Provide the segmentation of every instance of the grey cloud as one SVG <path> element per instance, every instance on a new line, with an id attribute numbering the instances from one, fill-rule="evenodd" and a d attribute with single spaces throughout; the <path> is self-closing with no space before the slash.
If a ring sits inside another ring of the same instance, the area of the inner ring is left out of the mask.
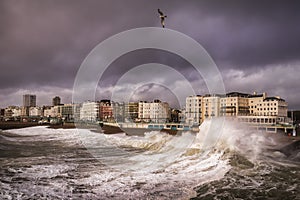
<path id="1" fill-rule="evenodd" d="M 42 88 L 48 87 L 54 89 L 50 94 L 60 93 L 65 99 L 72 98 L 59 92 L 66 90 L 71 91 L 78 67 L 87 55 L 98 43 L 115 34 L 133 28 L 151 26 L 161 26 L 155 9 L 160 8 L 168 15 L 166 22 L 167 27 L 184 33 L 192 37 L 205 47 L 217 64 L 224 76 L 227 90 L 240 88 L 248 92 L 257 87 L 263 90 L 279 93 L 288 100 L 293 108 L 300 108 L 299 97 L 300 89 L 285 79 L 290 79 L 290 73 L 299 74 L 299 65 L 294 64 L 299 62 L 300 56 L 300 20 L 300 1 L 214 1 L 165 1 L 155 0 L 151 1 L 143 0 L 115 1 L 103 0 L 97 1 L 69 0 L 56 1 L 46 0 L 42 1 L 34 0 L 21 1 L 11 0 L 1 0 L 0 5 L 0 91 L 4 92 L 1 97 L 1 108 L 9 103 L 3 94 L 7 95 L 13 104 L 17 102 L 12 99 L 18 99 L 22 92 L 31 91 L 36 94 Z M 145 50 L 141 52 L 133 52 L 117 60 L 112 65 L 101 82 L 99 87 L 110 87 L 117 81 L 119 77 L 133 66 L 149 62 L 156 62 L 172 66 L 186 76 L 193 84 L 202 78 L 194 74 L 188 63 L 174 55 L 165 52 Z M 229 73 L 236 71 L 241 71 L 246 78 L 254 74 L 264 73 L 276 66 L 287 66 L 293 64 L 293 70 L 288 68 L 283 72 L 281 77 L 284 81 L 276 83 L 276 87 L 272 87 L 273 78 L 273 69 L 267 72 L 271 74 L 266 81 L 259 79 L 249 85 L 237 84 L 235 88 L 228 79 Z M 41 104 L 47 104 L 48 102 L 41 93 Z M 205 92 L 205 84 L 199 88 L 199 93 Z M 173 77 L 166 77 L 166 82 L 171 82 Z"/>

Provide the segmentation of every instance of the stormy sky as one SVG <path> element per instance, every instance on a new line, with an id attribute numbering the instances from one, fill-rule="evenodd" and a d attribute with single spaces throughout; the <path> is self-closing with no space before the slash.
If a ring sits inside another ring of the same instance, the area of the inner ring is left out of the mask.
<path id="1" fill-rule="evenodd" d="M 72 99 L 72 91 L 75 77 L 82 62 L 96 45 L 113 35 L 126 30 L 142 27 L 160 27 L 160 22 L 156 8 L 163 10 L 167 16 L 166 27 L 183 33 L 194 39 L 203 46 L 213 59 L 221 73 L 227 92 L 236 91 L 247 93 L 258 92 L 266 92 L 271 96 L 280 96 L 288 102 L 290 109 L 300 109 L 300 1 L 246 1 L 242 0 L 232 1 L 202 1 L 126 0 L 64 0 L 60 1 L 44 0 L 0 0 L 0 107 L 5 107 L 9 105 L 22 105 L 22 95 L 28 93 L 36 94 L 38 105 L 49 105 L 54 96 L 60 96 L 63 103 L 70 103 Z M 186 61 L 171 53 L 158 50 L 147 49 L 132 52 L 122 56 L 112 63 L 99 83 L 99 88 L 96 96 L 97 100 L 104 98 L 110 98 L 111 92 L 120 77 L 134 66 L 153 62 L 160 63 L 173 67 L 185 75 L 190 77 L 190 82 L 200 79 L 199 95 L 207 92 L 205 84 L 200 77 L 195 77 Z M 132 97 L 133 100 L 149 100 L 157 98 L 175 103 L 175 94 L 168 88 L 161 85 L 150 84 L 139 88 Z M 172 82 L 174 77 L 165 75 L 166 82 Z"/>

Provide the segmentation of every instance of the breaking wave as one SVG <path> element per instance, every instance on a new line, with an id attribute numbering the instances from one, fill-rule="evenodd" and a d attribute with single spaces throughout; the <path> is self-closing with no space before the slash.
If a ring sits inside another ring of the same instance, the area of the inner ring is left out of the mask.
<path id="1" fill-rule="evenodd" d="M 231 179 L 231 186 L 239 188 L 239 176 L 231 171 L 239 171 L 241 176 L 247 177 L 257 169 L 260 174 L 250 180 L 244 180 L 252 183 L 250 189 L 255 189 L 261 182 L 254 180 L 272 171 L 272 166 L 265 163 L 286 165 L 283 160 L 287 158 L 284 151 L 279 150 L 282 144 L 282 137 L 272 134 L 263 133 L 232 121 L 225 122 L 217 140 L 213 143 L 206 145 L 210 138 L 209 131 L 212 121 L 206 120 L 200 127 L 200 133 L 185 132 L 179 135 L 174 136 L 158 131 L 147 132 L 144 137 L 128 136 L 124 133 L 112 135 L 107 135 L 83 129 L 51 129 L 44 127 L 35 127 L 5 131 L 0 138 L 0 151 L 12 151 L 19 148 L 24 149 L 19 155 L 10 156 L 6 154 L 1 157 L 1 187 L 0 198 L 8 196 L 14 198 L 18 196 L 32 198 L 99 198 L 100 194 L 102 199 L 128 199 L 132 198 L 139 199 L 143 198 L 154 199 L 188 199 L 194 197 L 209 197 L 216 194 L 216 188 L 226 188 L 229 183 L 225 181 Z M 220 195 L 226 196 L 226 192 L 220 192 Z M 34 188 L 30 183 L 34 182 Z M 41 156 L 40 151 L 44 152 Z M 36 196 L 32 197 L 33 192 Z"/>

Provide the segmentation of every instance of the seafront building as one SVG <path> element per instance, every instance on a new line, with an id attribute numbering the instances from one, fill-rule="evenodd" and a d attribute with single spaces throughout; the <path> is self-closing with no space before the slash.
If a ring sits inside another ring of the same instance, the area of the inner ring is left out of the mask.
<path id="1" fill-rule="evenodd" d="M 29 110 L 29 116 L 34 117 L 44 116 L 43 115 L 43 108 L 41 107 L 30 107 Z"/>
<path id="2" fill-rule="evenodd" d="M 111 102 L 112 111 L 113 111 L 114 120 L 119 123 L 125 121 L 125 103 L 123 102 Z"/>
<path id="3" fill-rule="evenodd" d="M 186 123 L 197 123 L 201 124 L 205 119 L 218 116 L 233 117 L 241 121 L 249 123 L 266 124 L 270 124 L 283 123 L 287 121 L 287 102 L 283 99 L 277 96 L 275 97 L 268 97 L 266 93 L 258 94 L 256 93 L 252 94 L 248 94 L 235 92 L 231 92 L 223 96 L 220 95 L 190 96 L 186 98 Z"/>
<path id="4" fill-rule="evenodd" d="M 29 94 L 25 94 L 24 96 L 23 94 L 23 107 L 36 107 L 36 95 Z"/>
<path id="5" fill-rule="evenodd" d="M 55 96 L 52 100 L 52 106 L 57 106 L 61 104 L 61 98 L 59 96 Z"/>
<path id="6" fill-rule="evenodd" d="M 240 116 L 249 115 L 249 110 L 248 101 L 249 94 L 240 93 L 236 92 L 230 92 L 232 93 L 227 93 L 225 97 L 220 98 L 220 115 L 223 116 Z"/>
<path id="7" fill-rule="evenodd" d="M 197 96 L 190 96 L 186 98 L 186 111 L 185 113 L 186 117 L 186 121 L 188 124 L 197 123 L 199 124 L 202 123 L 202 107 L 203 97 L 199 95 L 195 95 Z"/>
<path id="8" fill-rule="evenodd" d="M 99 120 L 100 116 L 99 118 L 100 111 L 99 113 L 100 107 L 100 106 L 99 102 L 94 102 L 88 101 L 83 103 L 82 103 L 80 111 L 80 120 L 83 121 L 95 122 Z"/>
<path id="9" fill-rule="evenodd" d="M 136 122 L 137 118 L 138 118 L 139 108 L 139 103 L 137 102 L 127 102 L 129 103 L 125 103 L 124 106 L 125 114 L 124 118 L 124 122 Z"/>
<path id="10" fill-rule="evenodd" d="M 21 113 L 22 109 L 20 107 L 16 106 L 10 106 L 4 109 L 4 118 L 9 119 L 11 119 L 16 118 L 21 116 Z"/>
<path id="11" fill-rule="evenodd" d="M 36 95 L 30 94 L 26 94 L 24 95 L 23 96 L 23 105 L 21 113 L 22 116 L 29 116 L 30 114 L 30 107 L 36 107 Z"/>
<path id="12" fill-rule="evenodd" d="M 208 119 L 206 118 L 216 117 L 220 116 L 220 96 L 216 95 L 207 95 L 203 97 L 202 112 L 202 120 Z"/>
<path id="13" fill-rule="evenodd" d="M 170 114 L 171 116 L 169 105 L 167 102 L 163 102 L 157 99 L 152 102 L 140 101 L 138 104 L 138 121 L 144 122 L 163 123 L 168 122 L 170 119 Z"/>
<path id="14" fill-rule="evenodd" d="M 163 102 L 157 99 L 151 102 L 142 101 L 138 102 L 112 102 L 109 100 L 93 101 L 89 101 L 79 104 L 60 104 L 60 98 L 56 97 L 52 99 L 52 103 L 59 105 L 38 107 L 36 105 L 36 96 L 27 94 L 23 96 L 23 107 L 11 106 L 1 110 L 1 120 L 27 120 L 47 118 L 48 122 L 52 118 L 59 118 L 65 121 L 81 121 L 96 122 L 101 121 L 105 122 L 140 123 L 152 123 L 183 122 L 190 125 L 195 125 L 200 124 L 206 119 L 214 117 L 222 116 L 248 123 L 262 125 L 270 125 L 287 123 L 287 102 L 279 96 L 270 97 L 265 93 L 259 94 L 255 93 L 251 94 L 232 92 L 224 95 L 200 95 L 190 96 L 186 98 L 186 104 L 185 109 L 181 110 L 171 109 L 167 102 Z"/>
<path id="15" fill-rule="evenodd" d="M 113 108 L 111 104 L 111 101 L 109 100 L 102 100 L 100 101 L 99 110 L 99 119 L 102 121 L 108 122 L 112 122 L 114 118 L 113 113 Z"/>

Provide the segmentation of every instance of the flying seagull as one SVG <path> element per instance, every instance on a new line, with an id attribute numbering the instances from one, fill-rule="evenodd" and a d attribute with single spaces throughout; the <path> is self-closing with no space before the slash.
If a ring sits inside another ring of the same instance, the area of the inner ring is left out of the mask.
<path id="1" fill-rule="evenodd" d="M 167 16 L 163 14 L 163 12 L 159 9 L 158 8 L 158 13 L 161 15 L 159 16 L 161 20 L 161 24 L 163 28 L 165 27 L 164 22 L 165 18 L 167 18 Z"/>

